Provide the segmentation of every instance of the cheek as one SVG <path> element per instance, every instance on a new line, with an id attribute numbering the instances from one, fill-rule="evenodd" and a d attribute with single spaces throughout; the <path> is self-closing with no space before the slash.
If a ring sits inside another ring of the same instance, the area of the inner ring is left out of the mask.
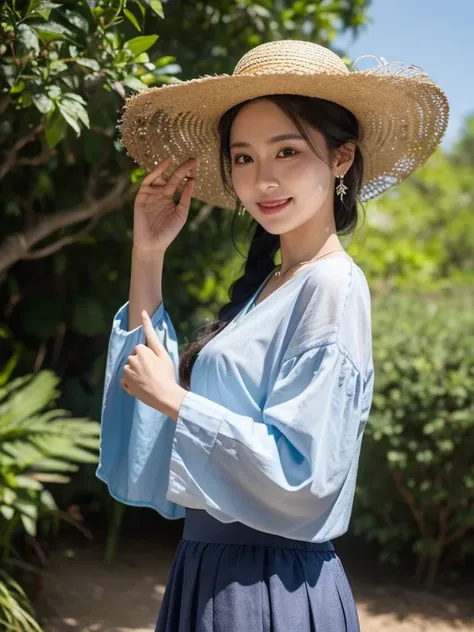
<path id="1" fill-rule="evenodd" d="M 291 175 L 293 182 L 297 182 L 299 187 L 305 189 L 310 189 L 314 193 L 320 193 L 323 195 L 327 194 L 331 181 L 331 176 L 329 167 L 321 161 L 307 160 L 295 166 Z"/>
<path id="2" fill-rule="evenodd" d="M 237 196 L 242 200 L 245 198 L 246 192 L 249 188 L 249 177 L 244 175 L 243 170 L 238 168 L 234 168 L 231 173 L 231 179 L 232 185 Z"/>

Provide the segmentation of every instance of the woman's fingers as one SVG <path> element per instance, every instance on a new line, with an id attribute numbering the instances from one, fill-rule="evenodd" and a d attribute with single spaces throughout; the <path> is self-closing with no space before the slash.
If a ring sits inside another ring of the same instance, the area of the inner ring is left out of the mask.
<path id="1" fill-rule="evenodd" d="M 189 175 L 191 171 L 196 165 L 196 160 L 192 158 L 186 161 L 175 170 L 170 177 L 164 188 L 165 196 L 173 197 L 175 193 L 177 188 L 183 181 L 185 177 Z"/>
<path id="2" fill-rule="evenodd" d="M 177 205 L 177 211 L 181 210 L 186 211 L 190 206 L 191 201 L 194 189 L 195 183 L 197 181 L 193 178 L 188 180 L 185 185 L 182 192 L 181 196 Z"/>
<path id="3" fill-rule="evenodd" d="M 161 163 L 144 178 L 142 184 L 145 185 L 150 185 L 158 178 L 162 177 L 164 173 L 173 160 L 173 156 L 169 156 L 166 160 Z"/>
<path id="4" fill-rule="evenodd" d="M 172 157 L 169 157 L 145 177 L 140 188 L 139 195 L 151 195 L 155 196 L 158 191 L 167 197 L 171 198 L 175 195 L 177 188 L 181 186 L 187 176 L 191 173 L 192 169 L 196 166 L 197 162 L 194 158 L 190 158 L 180 165 L 171 175 L 167 181 L 164 175 L 164 171 L 168 168 L 172 161 Z"/>

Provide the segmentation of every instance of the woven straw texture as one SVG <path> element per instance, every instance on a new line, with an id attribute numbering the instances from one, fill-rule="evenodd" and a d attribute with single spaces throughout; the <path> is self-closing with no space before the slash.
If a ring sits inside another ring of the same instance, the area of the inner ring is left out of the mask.
<path id="1" fill-rule="evenodd" d="M 191 156 L 199 160 L 193 197 L 221 208 L 235 209 L 237 198 L 224 190 L 220 173 L 218 123 L 222 115 L 232 106 L 247 100 L 271 94 L 296 94 L 322 98 L 342 105 L 356 116 L 361 127 L 361 150 L 364 161 L 363 185 L 360 196 L 361 202 L 373 198 L 404 179 L 428 158 L 441 141 L 448 122 L 449 106 L 444 92 L 423 73 L 412 73 L 413 66 L 395 70 L 386 62 L 375 69 L 350 71 L 339 57 L 326 48 L 310 42 L 291 40 L 283 40 L 263 44 L 249 51 L 238 63 L 232 75 L 205 76 L 185 82 L 146 90 L 130 98 L 125 105 L 121 126 L 122 141 L 129 155 L 149 172 L 170 155 L 174 158 L 172 170 Z"/>

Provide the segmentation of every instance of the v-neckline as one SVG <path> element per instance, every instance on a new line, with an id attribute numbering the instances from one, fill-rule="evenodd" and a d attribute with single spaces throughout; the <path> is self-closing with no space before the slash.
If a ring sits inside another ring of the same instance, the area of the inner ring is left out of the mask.
<path id="1" fill-rule="evenodd" d="M 274 273 L 274 270 L 267 276 L 259 287 L 255 291 L 241 311 L 237 315 L 234 322 L 240 322 L 249 312 L 259 308 L 268 300 L 283 288 L 288 286 L 291 282 L 303 274 L 306 270 L 310 269 L 314 266 L 334 258 L 340 258 L 342 255 L 336 255 L 320 261 L 315 261 L 311 263 L 305 268 L 289 279 L 276 289 L 258 304 L 256 302 Z M 344 253 L 343 257 L 353 262 L 352 258 L 348 255 Z"/>

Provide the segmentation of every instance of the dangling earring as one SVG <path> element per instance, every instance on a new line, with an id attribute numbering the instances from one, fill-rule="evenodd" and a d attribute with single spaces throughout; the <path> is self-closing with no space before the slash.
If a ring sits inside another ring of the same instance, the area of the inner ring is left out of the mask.
<path id="1" fill-rule="evenodd" d="M 346 195 L 348 188 L 343 182 L 344 180 L 344 175 L 340 175 L 339 178 L 339 183 L 336 188 L 336 195 L 338 195 L 341 201 L 343 201 L 343 197 Z"/>
<path id="2" fill-rule="evenodd" d="M 245 207 L 241 204 L 239 207 L 238 214 L 240 217 L 244 215 L 245 213 Z"/>

